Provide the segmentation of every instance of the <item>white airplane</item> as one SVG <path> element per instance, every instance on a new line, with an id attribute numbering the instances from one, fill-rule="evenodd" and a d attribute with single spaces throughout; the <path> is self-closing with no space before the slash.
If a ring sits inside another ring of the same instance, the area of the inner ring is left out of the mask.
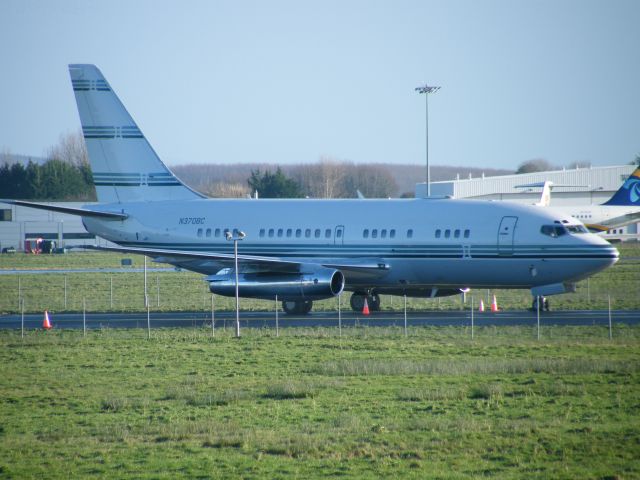
<path id="1" fill-rule="evenodd" d="M 590 231 L 598 233 L 607 231 L 613 228 L 619 228 L 640 221 L 640 167 L 637 167 L 631 174 L 616 193 L 606 202 L 599 205 L 551 206 L 555 211 L 575 218 L 583 222 Z M 548 181 L 515 186 L 516 188 L 529 187 L 542 187 L 541 201 L 534 205 L 548 207 L 551 203 L 551 188 L 556 187 L 577 187 L 577 185 L 558 185 Z"/>
<path id="2" fill-rule="evenodd" d="M 239 296 L 272 300 L 277 295 L 287 313 L 308 313 L 314 300 L 335 297 L 345 290 L 351 291 L 351 307 L 361 311 L 366 298 L 371 310 L 380 309 L 380 294 L 432 297 L 454 295 L 467 288 L 499 288 L 530 289 L 535 297 L 574 291 L 576 282 L 610 266 L 618 260 L 618 251 L 603 239 L 588 232 L 581 222 L 545 209 L 502 202 L 456 200 L 447 198 L 322 200 L 304 199 L 288 200 L 208 199 L 186 186 L 162 163 L 99 70 L 94 65 L 69 65 L 70 73 L 99 202 L 80 209 L 13 200 L 2 200 L 10 203 L 80 215 L 87 230 L 120 246 L 103 249 L 148 255 L 153 259 L 205 274 L 212 293 L 235 297 L 234 243 L 239 244 L 238 261 Z"/>

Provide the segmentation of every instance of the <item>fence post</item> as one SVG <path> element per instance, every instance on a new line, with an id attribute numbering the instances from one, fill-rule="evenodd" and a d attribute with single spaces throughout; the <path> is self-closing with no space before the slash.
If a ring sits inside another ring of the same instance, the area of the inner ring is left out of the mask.
<path id="1" fill-rule="evenodd" d="M 150 309 L 148 299 L 146 295 L 145 296 L 145 302 L 147 309 L 147 318 L 148 336 L 149 341 L 151 337 L 150 330 Z M 146 256 L 145 259 L 146 261 Z"/>
<path id="2" fill-rule="evenodd" d="M 404 298 L 404 333 L 405 337 L 408 336 L 407 325 L 407 297 L 405 293 Z"/>
<path id="3" fill-rule="evenodd" d="M 471 296 L 471 338 L 473 341 L 474 337 L 474 298 L 475 297 Z"/>
<path id="4" fill-rule="evenodd" d="M 214 337 L 216 336 L 216 320 L 214 307 L 213 298 L 213 292 L 211 295 L 211 336 Z"/>
<path id="5" fill-rule="evenodd" d="M 144 256 L 144 306 L 148 308 L 147 282 L 147 258 L 148 257 Z"/>
<path id="6" fill-rule="evenodd" d="M 540 338 L 540 304 L 541 298 L 540 296 L 536 296 L 537 316 L 537 339 L 539 342 Z"/>
<path id="7" fill-rule="evenodd" d="M 21 336 L 23 340 L 24 338 L 24 299 L 21 299 Z"/>
<path id="8" fill-rule="evenodd" d="M 276 293 L 275 298 L 275 321 L 276 333 L 276 337 L 279 337 L 279 325 L 278 306 L 278 297 Z"/>
<path id="9" fill-rule="evenodd" d="M 83 297 L 83 337 L 86 337 L 86 299 L 87 298 Z"/>
<path id="10" fill-rule="evenodd" d="M 110 276 L 110 310 L 114 309 L 113 308 L 113 278 L 114 277 Z"/>
<path id="11" fill-rule="evenodd" d="M 341 302 L 342 292 L 340 292 L 340 294 L 338 296 L 338 321 L 339 333 L 339 337 L 341 337 L 342 320 L 341 317 Z"/>
<path id="12" fill-rule="evenodd" d="M 608 313 L 609 333 L 609 339 L 612 340 L 612 323 L 611 304 L 611 298 L 609 293 L 608 296 Z"/>

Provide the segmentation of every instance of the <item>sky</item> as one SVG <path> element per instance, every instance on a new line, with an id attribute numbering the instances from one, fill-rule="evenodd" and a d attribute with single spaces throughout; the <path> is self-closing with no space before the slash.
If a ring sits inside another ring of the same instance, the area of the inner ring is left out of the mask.
<path id="1" fill-rule="evenodd" d="M 367 0 L 270 1 L 248 0 L 109 0 L 0 0 L 0 152 L 41 156 L 63 136 L 81 128 L 66 66 L 71 63 L 96 63 L 161 158 L 166 164 L 260 162 L 272 164 L 311 163 L 323 157 L 356 162 L 425 164 L 425 97 L 413 90 L 424 83 L 442 87 L 428 98 L 430 164 L 513 169 L 526 160 L 542 158 L 562 167 L 574 162 L 590 162 L 595 166 L 629 164 L 640 152 L 640 0 L 455 0 L 451 1 L 409 0 L 385 1 Z"/>

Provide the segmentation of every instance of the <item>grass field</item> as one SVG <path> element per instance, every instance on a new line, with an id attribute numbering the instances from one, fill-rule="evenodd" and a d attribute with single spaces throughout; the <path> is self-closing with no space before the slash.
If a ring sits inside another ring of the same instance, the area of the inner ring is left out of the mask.
<path id="1" fill-rule="evenodd" d="M 336 329 L 285 329 L 277 339 L 270 331 L 248 330 L 241 339 L 233 339 L 230 331 L 218 331 L 213 339 L 208 329 L 155 330 L 150 340 L 140 330 L 95 330 L 83 339 L 81 331 L 30 331 L 22 341 L 19 331 L 0 331 L 0 478 L 322 478 L 326 477 L 389 478 L 640 478 L 640 328 L 618 325 L 610 342 L 605 329 L 594 327 L 545 327 L 542 341 L 536 341 L 534 330 L 524 327 L 478 328 L 473 342 L 461 328 L 414 328 L 406 339 L 400 330 L 385 328 L 345 328 L 340 338 Z"/>
<path id="2" fill-rule="evenodd" d="M 41 312 L 46 309 L 54 312 L 82 310 L 84 300 L 89 311 L 100 312 L 144 311 L 144 277 L 142 273 L 98 273 L 0 275 L 0 313 L 16 313 L 20 311 L 20 298 L 24 299 L 26 312 Z M 640 244 L 630 243 L 619 246 L 622 258 L 615 266 L 579 283 L 577 293 L 551 297 L 553 309 L 607 309 L 609 295 L 614 309 L 640 309 Z M 151 307 L 155 311 L 205 311 L 210 309 L 211 297 L 202 275 L 184 271 L 149 272 L 147 289 Z M 119 268 L 123 255 L 93 252 L 77 252 L 64 255 L 28 255 L 22 254 L 0 255 L 0 269 L 33 269 Z M 530 307 L 531 296 L 528 290 L 473 290 L 470 295 L 474 295 L 476 304 L 481 297 L 488 304 L 494 293 L 497 297 L 500 307 L 509 310 L 520 310 Z M 461 296 L 436 299 L 408 299 L 408 310 L 461 309 Z M 242 299 L 241 308 L 247 310 L 265 310 L 274 308 L 274 302 Z M 404 305 L 401 297 L 382 296 L 382 305 L 384 310 L 400 310 Z M 235 310 L 234 299 L 216 296 L 216 309 Z M 337 310 L 337 299 L 314 302 L 314 310 Z M 143 267 L 143 257 L 127 255 L 136 267 Z M 348 292 L 342 299 L 343 305 L 348 305 Z M 159 266 L 149 261 L 149 266 Z"/>

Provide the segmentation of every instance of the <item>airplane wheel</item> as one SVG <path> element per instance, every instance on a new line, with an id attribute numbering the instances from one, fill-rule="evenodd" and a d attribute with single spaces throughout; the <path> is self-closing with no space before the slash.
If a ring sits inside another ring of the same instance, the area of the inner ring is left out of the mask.
<path id="1" fill-rule="evenodd" d="M 361 293 L 353 293 L 350 298 L 350 305 L 353 311 L 360 313 L 363 310 L 364 306 L 364 300 L 366 295 Z"/>
<path id="2" fill-rule="evenodd" d="M 282 301 L 282 307 L 285 313 L 289 315 L 302 314 L 304 315 L 309 313 L 312 308 L 314 302 L 310 301 L 294 300 L 296 301 Z"/>
<path id="3" fill-rule="evenodd" d="M 370 295 L 367 298 L 368 305 L 371 311 L 380 311 L 381 302 L 379 294 L 375 293 Z"/>
<path id="4" fill-rule="evenodd" d="M 540 298 L 541 301 L 540 306 L 540 312 L 549 311 L 549 301 L 546 297 L 534 297 L 532 302 L 532 306 L 531 308 L 534 312 L 537 311 L 538 305 L 537 306 L 538 298 Z"/>
<path id="5" fill-rule="evenodd" d="M 303 314 L 307 314 L 311 311 L 313 304 L 313 302 L 309 300 L 310 301 L 306 301 L 302 302 L 301 310 L 300 313 Z"/>

